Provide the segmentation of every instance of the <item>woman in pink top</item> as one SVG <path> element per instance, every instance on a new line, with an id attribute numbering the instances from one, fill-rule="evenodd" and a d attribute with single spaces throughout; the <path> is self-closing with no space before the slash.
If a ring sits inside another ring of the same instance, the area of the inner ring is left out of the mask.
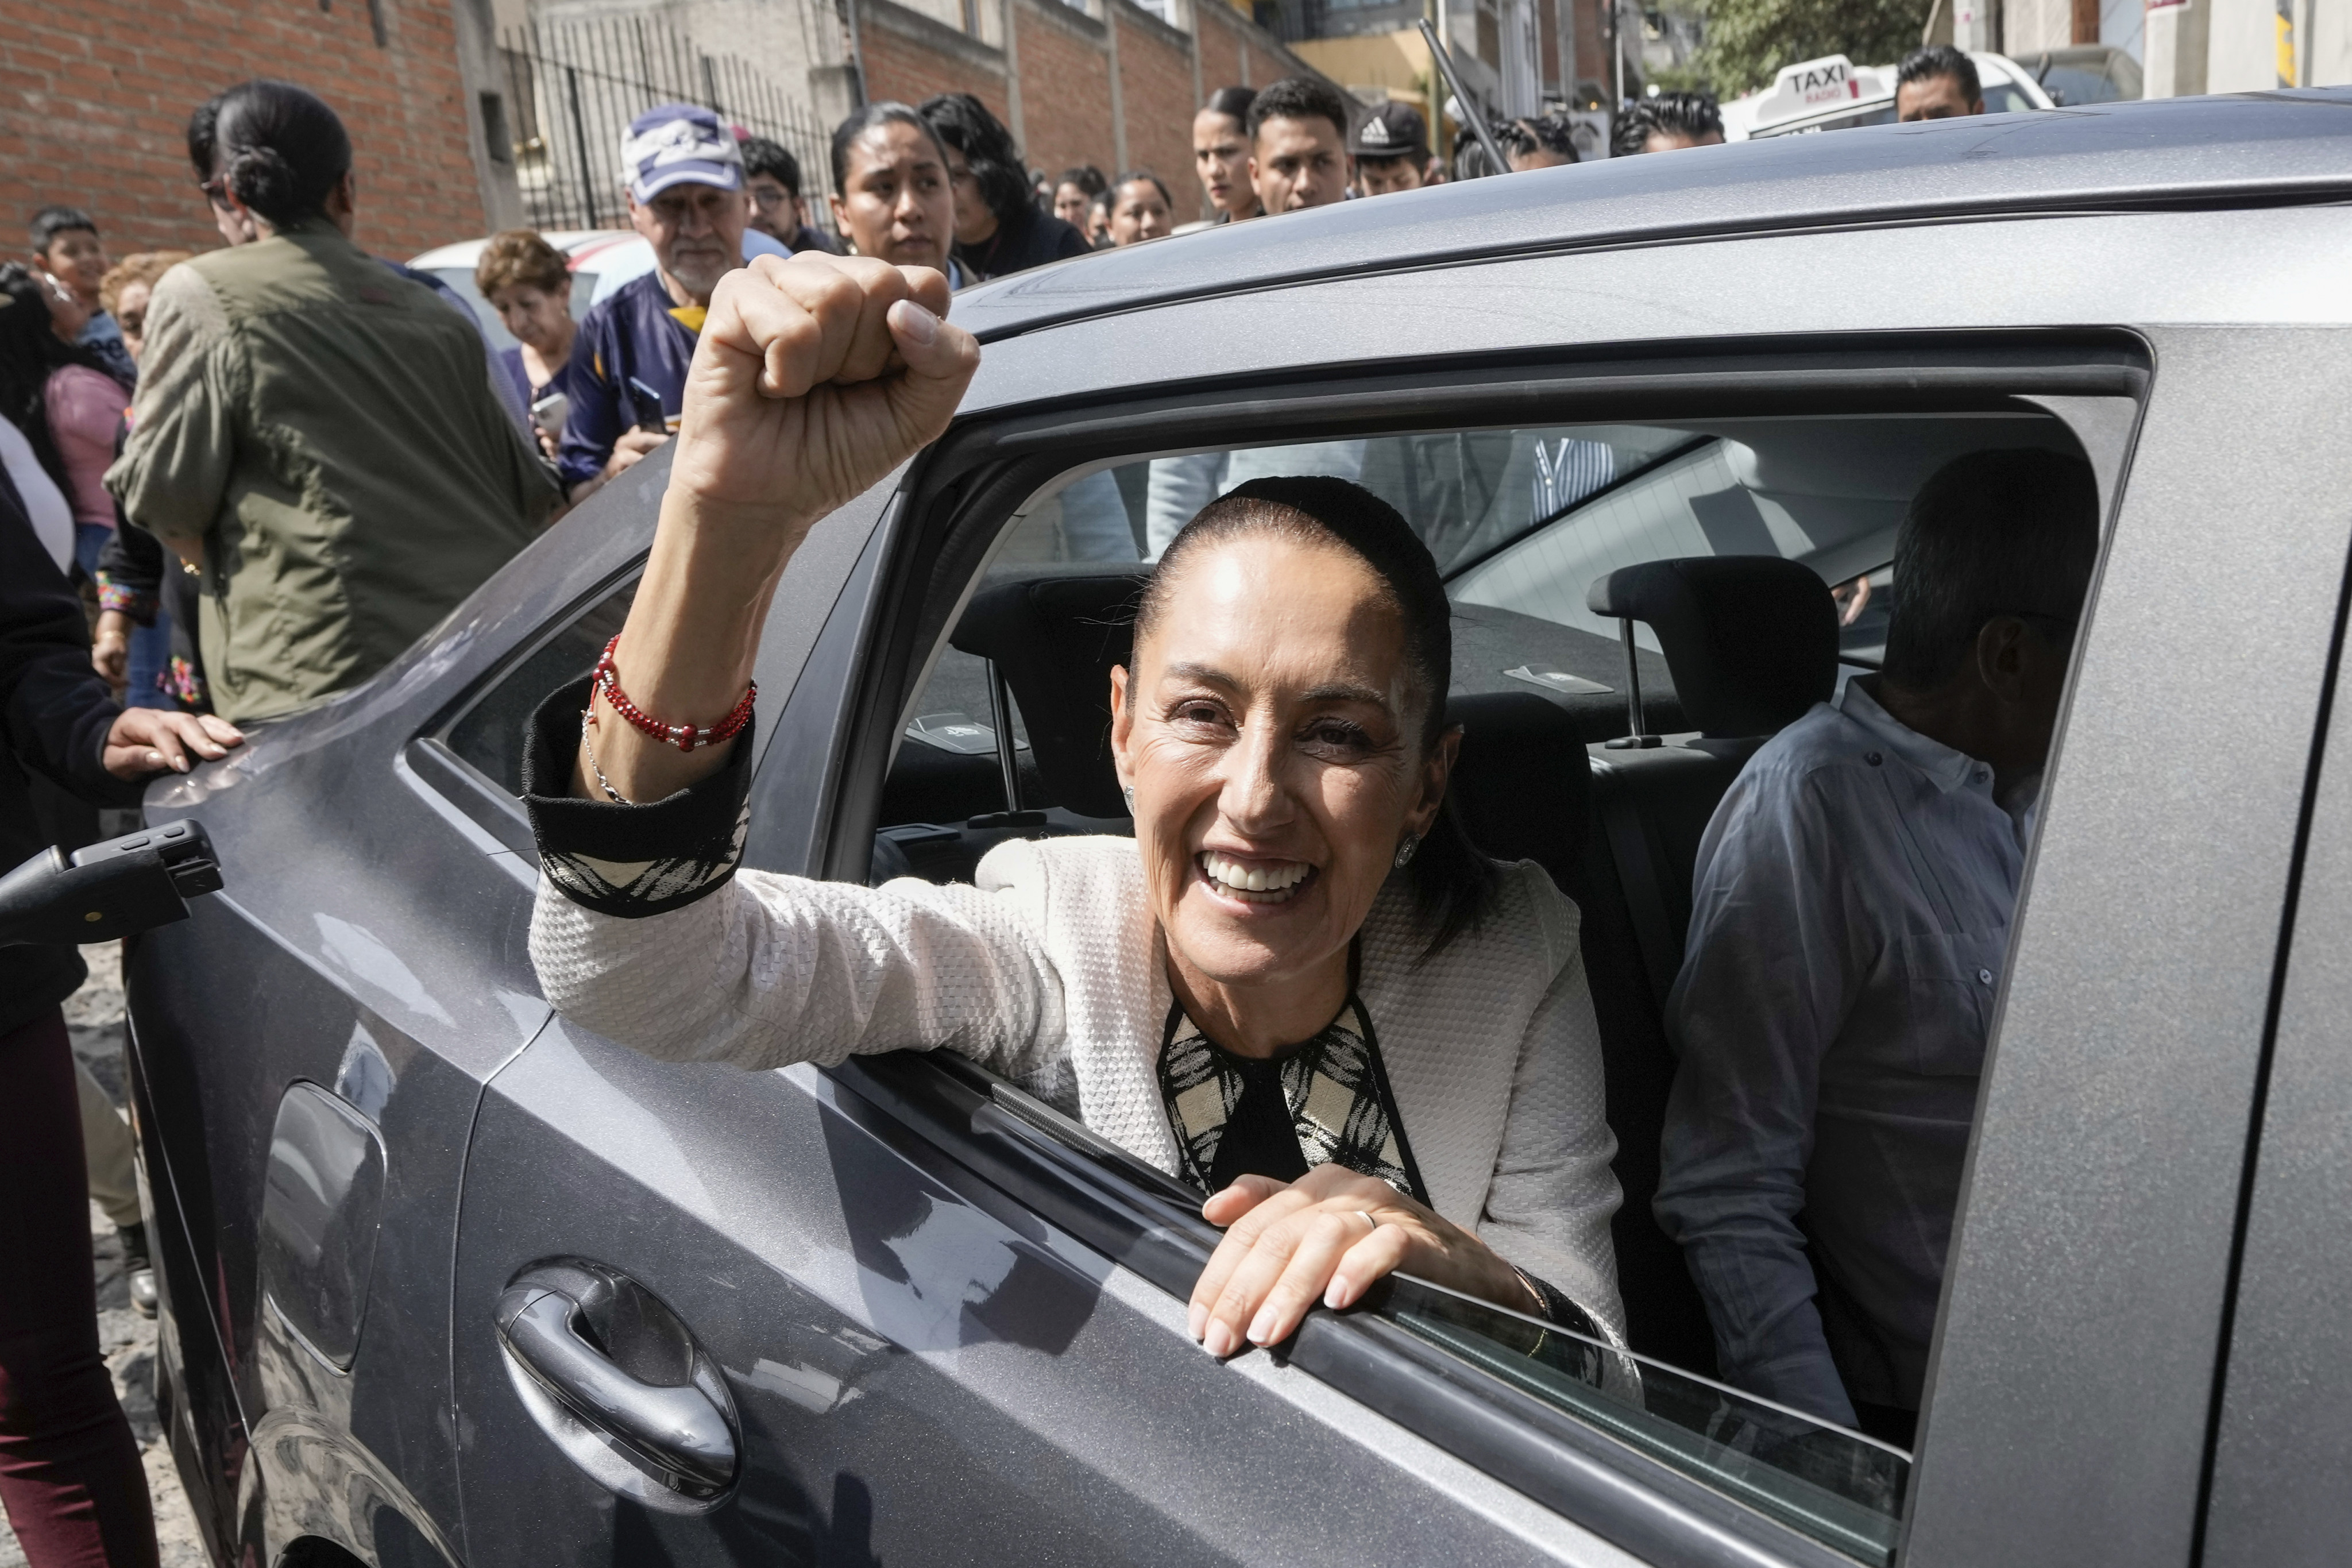
<path id="1" fill-rule="evenodd" d="M 113 458 L 131 395 L 109 374 L 82 363 L 68 363 L 52 372 L 44 387 L 44 402 L 51 433 L 67 472 L 66 492 L 77 523 L 78 545 L 94 535 L 100 547 L 116 523 L 115 504 L 102 479 Z M 94 572 L 95 546 L 84 569 Z"/>
<path id="2" fill-rule="evenodd" d="M 100 367 L 103 362 L 73 341 L 88 316 L 69 291 L 44 275 L 12 263 L 0 268 L 0 292 L 8 301 L 0 311 L 0 412 L 16 425 L 70 504 L 76 525 L 76 558 L 86 574 L 95 575 L 98 555 L 113 531 L 117 510 L 102 478 L 113 457 L 130 393 Z"/>

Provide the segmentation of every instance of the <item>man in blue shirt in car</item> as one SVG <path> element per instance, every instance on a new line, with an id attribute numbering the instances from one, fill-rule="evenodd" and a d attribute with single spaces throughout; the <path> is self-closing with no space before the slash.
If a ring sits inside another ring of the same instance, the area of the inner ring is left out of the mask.
<path id="1" fill-rule="evenodd" d="M 680 416 L 686 374 L 712 293 L 725 273 L 743 265 L 743 235 L 751 216 L 740 145 L 709 109 L 674 103 L 655 109 L 633 121 L 622 148 L 631 223 L 655 251 L 656 269 L 624 285 L 588 311 L 572 352 L 572 398 L 558 464 L 566 493 L 576 502 L 667 440 Z"/>
<path id="2" fill-rule="evenodd" d="M 1713 1325 L 1722 1378 L 1733 1385 L 1910 1447 L 1999 978 L 2074 637 L 2097 550 L 2097 490 L 2087 465 L 2075 456 L 2016 448 L 1973 453 L 1939 468 L 1914 500 L 1895 542 L 1892 613 L 1885 664 L 1778 733 L 1746 765 L 1712 818 L 1698 854 L 1685 961 L 1666 1003 L 1666 1031 L 1680 1060 L 1665 1118 L 1655 1215 L 1681 1246 Z"/>

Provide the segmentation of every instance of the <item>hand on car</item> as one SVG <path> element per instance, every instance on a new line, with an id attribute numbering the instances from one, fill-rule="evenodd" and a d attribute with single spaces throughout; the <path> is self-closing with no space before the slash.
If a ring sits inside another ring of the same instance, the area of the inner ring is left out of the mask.
<path id="1" fill-rule="evenodd" d="M 1202 1214 L 1227 1232 L 1196 1283 L 1188 1311 L 1188 1330 L 1219 1358 L 1287 1339 L 1317 1300 L 1336 1310 L 1354 1304 L 1380 1278 L 1398 1269 L 1520 1311 L 1541 1312 L 1543 1302 L 1512 1268 L 1477 1238 L 1377 1179 L 1327 1163 L 1291 1184 L 1261 1176 L 1245 1176 L 1205 1202 Z"/>
<path id="2" fill-rule="evenodd" d="M 120 692 L 127 686 L 128 647 L 131 622 L 128 616 L 118 610 L 100 611 L 93 635 L 92 665 L 95 671 Z"/>
<path id="3" fill-rule="evenodd" d="M 172 710 L 131 707 L 120 714 L 108 733 L 101 760 L 107 772 L 123 781 L 134 781 L 162 772 L 187 773 L 195 760 L 215 761 L 245 741 L 241 732 L 226 721 L 213 715 L 195 715 Z"/>
<path id="4" fill-rule="evenodd" d="M 599 477 L 599 482 L 606 482 L 633 467 L 646 457 L 672 439 L 667 432 L 634 428 L 624 433 L 617 438 L 614 449 Z"/>

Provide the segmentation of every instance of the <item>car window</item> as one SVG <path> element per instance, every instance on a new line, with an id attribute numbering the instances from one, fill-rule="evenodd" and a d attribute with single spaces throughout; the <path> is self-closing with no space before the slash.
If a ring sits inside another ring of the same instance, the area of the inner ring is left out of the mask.
<path id="1" fill-rule="evenodd" d="M 898 747 L 884 784 L 873 874 L 969 880 L 982 854 L 1008 837 L 1128 831 L 1108 758 L 1108 668 L 1126 659 L 1136 593 L 1171 538 L 1202 506 L 1254 479 L 1317 474 L 1353 479 L 1391 502 L 1431 548 L 1454 607 L 1450 701 L 1465 729 L 1449 791 L 1475 845 L 1500 861 L 1535 861 L 1579 904 L 1588 977 L 1609 1047 L 1607 1103 L 1623 1200 L 1613 1231 L 1627 1340 L 1580 1335 L 1431 1288 L 1402 1284 L 1378 1310 L 1419 1342 L 1856 1561 L 1890 1561 L 1908 1481 L 1905 1412 L 1869 1391 L 1851 1395 L 1858 1430 L 1782 1407 L 1716 1378 L 1717 1346 L 1689 1263 L 1653 1206 L 1675 1056 L 1664 1047 L 1663 1007 L 1687 951 L 1698 849 L 1717 805 L 1766 734 L 1687 723 L 1656 636 L 1587 608 L 1592 584 L 1624 567 L 1695 557 L 1768 557 L 1806 567 L 1833 597 L 1843 674 L 1874 669 L 1885 651 L 1895 535 L 1923 483 L 1958 457 L 2006 448 L 2081 454 L 2062 420 L 2024 406 L 1949 413 L 1872 412 L 1435 429 L 1364 438 L 1296 440 L 1097 464 L 1044 484 L 1008 518 L 905 705 Z M 2006 916 L 1984 938 L 1920 945 L 1904 962 L 1987 1008 L 2005 954 Z M 1776 596 L 1752 627 L 1731 612 L 1708 656 L 1741 661 L 1737 638 L 1770 636 L 1806 592 L 1777 571 L 1716 575 Z M 1632 675 L 1639 678 L 1646 745 L 1630 745 Z M 1957 1055 L 1938 1081 L 1974 1081 Z M 1640 1016 L 1652 1035 L 1612 1033 Z"/>
<path id="2" fill-rule="evenodd" d="M 2033 111 L 2041 108 L 2021 89 L 2012 83 L 2003 81 L 1984 83 L 1982 89 L 1986 113 L 2000 113 Z"/>
<path id="3" fill-rule="evenodd" d="M 559 626 L 537 647 L 486 688 L 446 730 L 442 738 L 450 750 L 508 793 L 519 796 L 523 793 L 522 762 L 526 724 L 531 713 L 556 689 L 588 673 L 607 642 L 620 631 L 638 584 L 634 577 Z"/>
<path id="4" fill-rule="evenodd" d="M 1416 1279 L 1399 1279 L 1377 1311 L 1417 1337 L 1639 1451 L 1857 1561 L 1878 1565 L 1892 1563 L 1912 1461 L 1902 1451 L 1672 1366 Z"/>

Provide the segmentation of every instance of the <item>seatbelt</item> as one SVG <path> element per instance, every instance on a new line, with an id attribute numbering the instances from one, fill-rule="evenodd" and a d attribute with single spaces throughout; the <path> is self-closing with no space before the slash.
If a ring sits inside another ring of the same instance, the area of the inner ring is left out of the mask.
<path id="1" fill-rule="evenodd" d="M 1626 790 L 1611 790 L 1602 810 L 1602 822 L 1654 999 L 1663 1016 L 1666 996 L 1679 970 L 1682 957 L 1662 895 L 1663 883 L 1648 828 Z"/>

